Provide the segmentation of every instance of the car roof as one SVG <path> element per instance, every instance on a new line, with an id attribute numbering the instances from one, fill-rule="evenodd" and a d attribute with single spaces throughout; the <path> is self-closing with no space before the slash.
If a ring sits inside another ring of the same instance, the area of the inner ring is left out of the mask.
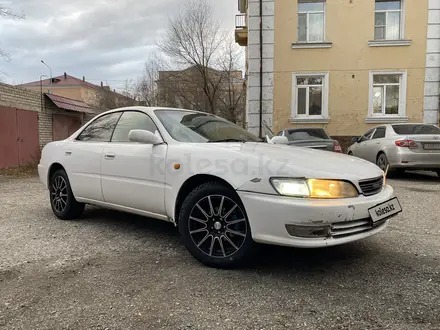
<path id="1" fill-rule="evenodd" d="M 158 110 L 181 111 L 186 111 L 196 113 L 210 114 L 208 113 L 194 110 L 177 108 L 160 107 L 156 107 L 136 106 L 131 106 L 127 107 L 123 107 L 109 110 L 104 112 L 98 115 L 102 115 L 110 113 L 122 111 L 133 110 L 141 111 L 147 114 L 152 115 L 154 111 Z"/>

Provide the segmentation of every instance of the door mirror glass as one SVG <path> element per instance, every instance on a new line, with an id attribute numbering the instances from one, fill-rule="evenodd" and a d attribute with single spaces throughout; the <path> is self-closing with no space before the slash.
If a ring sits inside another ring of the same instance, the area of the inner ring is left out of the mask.
<path id="1" fill-rule="evenodd" d="M 359 141 L 360 137 L 353 137 L 352 139 L 352 143 L 357 143 Z"/>
<path id="2" fill-rule="evenodd" d="M 151 144 L 155 145 L 160 144 L 163 142 L 160 138 L 150 131 L 138 129 L 135 129 L 130 131 L 128 137 L 131 142 L 135 142 L 147 144 Z"/>

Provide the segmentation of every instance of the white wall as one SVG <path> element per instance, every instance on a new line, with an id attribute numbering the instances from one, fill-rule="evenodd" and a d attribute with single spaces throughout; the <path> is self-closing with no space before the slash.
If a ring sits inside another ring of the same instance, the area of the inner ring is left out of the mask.
<path id="1" fill-rule="evenodd" d="M 427 41 L 426 70 L 424 90 L 425 90 L 424 97 L 424 119 L 425 123 L 438 124 L 439 116 L 440 92 L 440 0 L 429 0 L 428 26 Z"/>
<path id="2" fill-rule="evenodd" d="M 259 134 L 259 116 L 260 84 L 260 55 L 259 8 L 259 0 L 249 0 L 248 7 L 248 86 L 247 94 L 248 98 L 247 113 L 248 127 L 249 131 L 257 135 Z M 263 119 L 272 129 L 273 113 L 273 87 L 274 55 L 274 0 L 263 0 L 263 96 Z"/>

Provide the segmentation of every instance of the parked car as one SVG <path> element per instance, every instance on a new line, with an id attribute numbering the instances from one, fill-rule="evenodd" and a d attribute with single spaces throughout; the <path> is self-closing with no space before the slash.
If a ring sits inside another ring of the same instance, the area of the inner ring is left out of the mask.
<path id="1" fill-rule="evenodd" d="M 328 136 L 324 129 L 320 128 L 296 128 L 294 129 L 288 129 L 280 131 L 277 135 L 287 137 L 289 142 L 288 144 L 293 146 L 304 147 L 335 152 L 342 153 L 342 149 L 338 141 L 333 139 Z"/>
<path id="2" fill-rule="evenodd" d="M 241 264 L 255 251 L 255 242 L 296 247 L 324 247 L 347 243 L 368 237 L 381 231 L 386 227 L 389 219 L 401 211 L 401 207 L 390 186 L 386 185 L 382 171 L 376 165 L 342 154 L 326 153 L 304 148 L 293 149 L 285 144 L 288 139 L 278 136 L 268 143 L 240 127 L 214 115 L 188 110 L 139 107 L 127 107 L 102 113 L 90 121 L 66 140 L 49 143 L 44 147 L 38 168 L 40 179 L 49 191 L 50 202 L 54 215 L 63 220 L 79 218 L 87 203 L 171 222 L 177 226 L 185 246 L 196 259 L 207 265 L 217 267 L 232 267 Z"/>
<path id="3" fill-rule="evenodd" d="M 352 139 L 354 144 L 349 147 L 348 154 L 365 159 L 376 164 L 383 170 L 389 167 L 388 173 L 392 174 L 401 173 L 407 170 L 420 170 L 435 171 L 440 177 L 440 128 L 434 125 L 424 124 L 421 123 L 417 124 L 390 124 L 377 126 L 367 131 L 363 136 Z"/>

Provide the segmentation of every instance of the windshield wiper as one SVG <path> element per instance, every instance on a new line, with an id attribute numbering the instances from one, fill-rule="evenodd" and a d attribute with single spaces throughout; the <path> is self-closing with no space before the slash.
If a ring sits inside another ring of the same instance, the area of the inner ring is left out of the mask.
<path id="1" fill-rule="evenodd" d="M 207 142 L 211 143 L 226 142 L 243 142 L 243 143 L 247 142 L 246 140 L 230 138 L 226 138 L 228 139 L 211 140 Z"/>

